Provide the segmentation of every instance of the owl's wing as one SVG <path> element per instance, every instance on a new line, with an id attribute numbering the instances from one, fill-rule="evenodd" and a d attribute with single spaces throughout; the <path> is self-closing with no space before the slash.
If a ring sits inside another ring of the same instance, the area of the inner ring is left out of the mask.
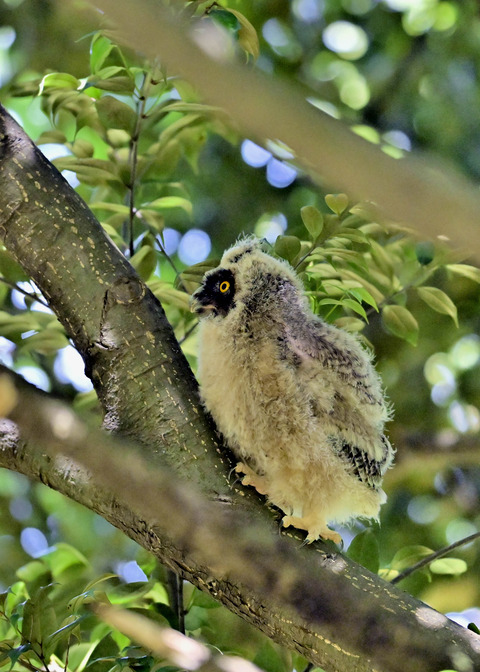
<path id="1" fill-rule="evenodd" d="M 332 448 L 346 464 L 347 470 L 354 475 L 362 482 L 377 490 L 380 486 L 385 472 L 391 464 L 394 450 L 386 437 L 383 434 L 380 438 L 381 448 L 382 457 L 376 460 L 372 455 L 370 450 L 365 451 L 358 447 L 351 445 L 341 438 L 334 436 L 328 437 Z"/>
<path id="2" fill-rule="evenodd" d="M 335 370 L 341 381 L 357 394 L 360 402 L 371 404 L 383 404 L 383 397 L 376 373 L 366 352 L 352 335 L 320 320 L 310 321 L 295 320 L 291 326 L 287 326 L 285 330 L 285 344 L 292 354 L 301 361 L 316 360 L 324 367 Z"/>
<path id="3" fill-rule="evenodd" d="M 285 345 L 297 364 L 316 361 L 323 367 L 333 370 L 338 378 L 338 387 L 333 391 L 337 404 L 335 433 L 328 437 L 332 450 L 346 463 L 347 469 L 364 483 L 373 488 L 378 488 L 382 480 L 382 476 L 391 464 L 394 452 L 388 440 L 379 432 L 374 431 L 372 437 L 373 416 L 380 417 L 374 406 L 381 414 L 388 414 L 379 379 L 368 355 L 353 336 L 322 321 L 296 321 L 285 329 Z M 359 402 L 351 413 L 362 410 L 360 416 L 356 413 L 355 443 L 351 442 L 352 433 L 348 431 L 349 441 L 342 434 L 342 426 L 350 414 L 347 406 L 351 402 L 344 398 L 345 385 Z M 361 428 L 364 421 L 368 427 L 364 433 Z"/>

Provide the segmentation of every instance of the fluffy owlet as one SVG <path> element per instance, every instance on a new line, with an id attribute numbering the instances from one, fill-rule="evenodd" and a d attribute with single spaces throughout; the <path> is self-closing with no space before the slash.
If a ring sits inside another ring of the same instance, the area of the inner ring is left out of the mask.
<path id="1" fill-rule="evenodd" d="M 281 522 L 307 531 L 307 542 L 321 537 L 339 542 L 341 536 L 330 529 L 326 523 L 343 523 L 355 517 L 377 518 L 380 506 L 387 498 L 381 487 L 382 477 L 392 462 L 393 450 L 382 430 L 389 414 L 379 378 L 372 365 L 370 357 L 354 336 L 327 323 L 313 314 L 295 272 L 286 262 L 275 259 L 261 250 L 258 240 L 250 238 L 225 251 L 219 267 L 206 273 L 201 286 L 193 295 L 192 308 L 200 317 L 199 376 L 203 401 L 229 446 L 240 461 L 235 470 L 244 474 L 243 484 L 253 486 L 286 514 Z"/>

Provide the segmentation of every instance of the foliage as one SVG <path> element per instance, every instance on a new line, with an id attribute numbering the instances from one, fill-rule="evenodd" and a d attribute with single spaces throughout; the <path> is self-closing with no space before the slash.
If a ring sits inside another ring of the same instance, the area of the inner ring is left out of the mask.
<path id="1" fill-rule="evenodd" d="M 56 152 L 55 165 L 62 170 L 163 305 L 190 362 L 195 365 L 195 320 L 188 308 L 188 294 L 215 260 L 190 265 L 170 249 L 169 236 L 173 230 L 179 237 L 197 228 L 210 234 L 216 257 L 243 230 L 270 237 L 270 252 L 290 262 L 301 275 L 314 310 L 324 318 L 361 335 L 372 344 L 396 411 L 396 425 L 392 432 L 400 448 L 411 430 L 421 434 L 420 443 L 448 446 L 479 435 L 478 269 L 440 241 L 426 241 L 401 224 L 384 221 L 371 203 L 350 203 L 348 196 L 316 189 L 279 142 L 265 145 L 266 162 L 256 167 L 241 162 L 237 146 L 241 141 L 221 111 L 200 101 L 193 85 L 117 45 L 111 34 L 89 18 L 81 29 L 92 34 L 81 42 L 80 66 L 50 53 L 20 69 L 16 41 L 11 48 L 12 69 L 19 68 L 5 92 L 8 104 L 41 147 Z M 349 122 L 356 131 L 398 158 L 412 146 L 433 149 L 449 158 L 459 157 L 466 171 L 478 177 L 477 126 L 471 114 L 480 92 L 472 77 L 478 57 L 475 44 L 479 21 L 476 3 L 431 2 L 407 3 L 397 12 L 393 3 L 362 0 L 322 3 L 268 3 L 187 3 L 189 13 L 201 16 L 202 25 L 215 24 L 232 37 L 231 49 L 252 68 L 255 57 L 263 68 L 303 80 L 312 90 L 312 102 Z M 70 669 L 157 669 L 168 666 L 138 651 L 125 636 L 113 631 L 87 609 L 91 599 L 121 603 L 175 628 L 179 618 L 171 608 L 165 573 L 147 557 L 138 560 L 149 581 L 126 585 L 112 569 L 120 558 L 134 560 L 134 546 L 89 514 L 15 475 L 2 474 L 0 540 L 4 557 L 0 578 L 6 588 L 1 601 L 0 666 L 13 670 L 51 660 Z M 397 480 L 393 470 L 381 528 L 358 533 L 349 547 L 349 556 L 389 580 L 437 548 L 477 530 L 480 477 L 476 464 L 451 455 L 439 467 L 419 450 L 413 468 Z M 59 351 L 69 345 L 61 327 L 25 274 L 4 249 L 0 250 L 0 333 L 3 338 L 3 359 L 20 371 L 42 370 L 44 387 L 71 398 L 80 410 L 97 412 L 93 392 L 83 392 L 58 374 Z M 187 631 L 224 651 L 235 650 L 271 672 L 302 668 L 305 662 L 291 657 L 187 586 Z M 479 545 L 470 544 L 454 557 L 440 558 L 404 581 L 403 586 L 440 609 L 450 611 L 478 604 Z M 317 48 L 328 29 L 345 20 L 368 39 L 365 53 Z M 51 547 L 47 554 L 30 561 L 19 537 L 27 526 L 42 530 Z M 260 172 L 270 164 L 295 171 L 296 179 L 282 190 L 265 181 Z M 38 20 L 37 35 L 45 41 L 46 18 L 33 3 Z M 17 13 L 3 5 L 0 10 L 22 35 Z"/>

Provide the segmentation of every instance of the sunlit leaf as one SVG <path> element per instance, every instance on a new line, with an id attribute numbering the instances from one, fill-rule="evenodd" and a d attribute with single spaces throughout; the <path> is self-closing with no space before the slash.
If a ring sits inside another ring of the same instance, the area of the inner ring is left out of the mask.
<path id="1" fill-rule="evenodd" d="M 353 299 L 346 298 L 342 300 L 342 305 L 352 310 L 363 317 L 366 321 L 368 319 L 365 310 L 362 305 Z"/>
<path id="2" fill-rule="evenodd" d="M 193 212 L 191 201 L 185 198 L 176 196 L 164 196 L 166 197 L 161 197 L 143 206 L 142 205 L 142 210 L 151 209 L 163 211 L 174 208 L 181 208 L 191 216 Z"/>
<path id="3" fill-rule="evenodd" d="M 99 33 L 93 37 L 90 50 L 90 63 L 91 71 L 95 73 L 102 68 L 107 58 L 114 47 L 113 43 L 106 37 Z"/>
<path id="4" fill-rule="evenodd" d="M 457 309 L 455 305 L 448 295 L 437 287 L 420 287 L 416 289 L 419 296 L 427 305 L 438 313 L 445 314 L 451 317 L 458 328 L 458 324 Z"/>
<path id="5" fill-rule="evenodd" d="M 459 575 L 464 573 L 467 571 L 468 567 L 467 563 L 462 559 L 454 558 L 438 558 L 429 565 L 431 572 L 435 574 L 450 575 Z"/>
<path id="6" fill-rule="evenodd" d="M 327 194 L 325 197 L 325 201 L 328 207 L 336 214 L 340 216 L 348 207 L 348 196 L 342 192 L 337 194 Z"/>
<path id="7" fill-rule="evenodd" d="M 227 10 L 236 17 L 240 24 L 240 28 L 237 33 L 238 37 L 238 43 L 247 53 L 252 55 L 255 60 L 258 58 L 260 52 L 258 36 L 254 27 L 243 14 L 236 10 L 230 8 Z"/>
<path id="8" fill-rule="evenodd" d="M 467 278 L 475 282 L 480 283 L 480 269 L 474 266 L 463 264 L 450 264 L 446 266 L 449 271 L 453 273 Z"/>
<path id="9" fill-rule="evenodd" d="M 335 320 L 334 323 L 337 326 L 351 333 L 357 333 L 363 330 L 366 325 L 365 321 L 358 318 L 347 316 L 349 317 L 342 317 Z"/>
<path id="10" fill-rule="evenodd" d="M 374 308 L 378 313 L 378 307 L 376 302 L 372 295 L 365 288 L 361 287 L 348 288 L 348 293 L 356 298 L 360 302 L 366 303 Z"/>
<path id="11" fill-rule="evenodd" d="M 389 277 L 393 274 L 394 269 L 391 256 L 388 253 L 384 248 L 373 240 L 370 240 L 370 252 L 372 259 L 382 273 Z"/>
<path id="12" fill-rule="evenodd" d="M 386 305 L 382 311 L 382 321 L 387 330 L 394 335 L 407 341 L 415 346 L 417 344 L 419 327 L 416 319 L 408 309 L 399 305 Z"/>
<path id="13" fill-rule="evenodd" d="M 52 88 L 54 89 L 61 88 L 76 90 L 80 87 L 80 81 L 72 75 L 67 73 L 49 73 L 42 78 L 39 88 L 39 94 L 41 95 L 45 89 Z"/>

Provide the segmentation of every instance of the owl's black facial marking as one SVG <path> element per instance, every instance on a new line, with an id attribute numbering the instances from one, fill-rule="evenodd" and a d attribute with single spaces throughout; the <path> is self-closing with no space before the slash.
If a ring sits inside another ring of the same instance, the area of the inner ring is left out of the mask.
<path id="1" fill-rule="evenodd" d="M 201 316 L 210 313 L 214 315 L 219 315 L 226 316 L 231 308 L 235 305 L 234 301 L 235 287 L 235 281 L 233 273 L 227 269 L 220 269 L 205 276 L 202 286 L 192 294 L 192 311 Z"/>

